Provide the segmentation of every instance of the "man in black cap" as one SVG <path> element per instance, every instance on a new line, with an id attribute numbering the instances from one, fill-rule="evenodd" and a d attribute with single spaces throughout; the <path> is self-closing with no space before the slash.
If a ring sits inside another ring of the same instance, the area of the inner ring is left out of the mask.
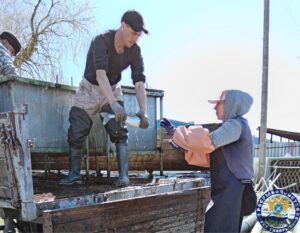
<path id="1" fill-rule="evenodd" d="M 0 75 L 5 75 L 9 76 L 13 75 L 17 75 L 15 66 L 13 64 L 13 59 L 12 57 L 17 55 L 21 48 L 21 45 L 17 38 L 11 33 L 6 31 L 5 31 L 0 34 Z"/>
<path id="2" fill-rule="evenodd" d="M 111 30 L 103 34 L 98 35 L 92 41 L 87 56 L 84 76 L 76 93 L 73 100 L 73 106 L 70 111 L 69 117 L 70 125 L 68 132 L 69 154 L 69 174 L 67 178 L 61 180 L 59 184 L 69 185 L 80 182 L 81 162 L 83 155 L 86 138 L 89 134 L 92 126 L 92 122 L 91 117 L 100 112 L 106 130 L 111 140 L 116 146 L 116 150 L 119 172 L 119 177 L 116 186 L 128 186 L 130 182 L 128 176 L 128 131 L 124 123 L 126 119 L 123 97 L 121 87 L 119 83 L 121 79 L 121 72 L 130 66 L 131 70 L 131 77 L 135 90 L 138 104 L 140 109 L 137 114 L 141 120 L 140 128 L 148 129 L 147 102 L 146 93 L 144 84 L 146 80 L 144 73 L 144 66 L 140 47 L 136 44 L 142 33 L 148 34 L 148 32 L 144 27 L 144 22 L 141 14 L 136 11 L 132 10 L 124 13 L 121 19 L 121 24 L 118 30 Z M 116 117 L 111 119 L 107 113 L 112 113 Z"/>

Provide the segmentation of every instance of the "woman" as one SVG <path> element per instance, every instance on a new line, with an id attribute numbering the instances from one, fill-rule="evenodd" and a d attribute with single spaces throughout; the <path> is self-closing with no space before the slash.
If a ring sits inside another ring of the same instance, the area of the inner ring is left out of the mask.
<path id="1" fill-rule="evenodd" d="M 218 119 L 222 121 L 221 126 L 217 129 L 209 134 L 210 142 L 213 147 L 210 154 L 211 190 L 211 202 L 208 207 L 205 216 L 204 232 L 224 232 L 228 233 L 235 232 L 239 232 L 241 227 L 242 218 L 255 210 L 256 202 L 256 196 L 253 188 L 252 179 L 254 178 L 253 161 L 253 144 L 251 131 L 247 121 L 243 116 L 250 110 L 253 100 L 249 94 L 239 90 L 226 90 L 222 92 L 219 100 L 210 100 L 209 102 L 215 105 L 216 114 Z M 166 128 L 169 134 L 173 136 L 176 131 L 175 127 L 171 123 L 168 125 L 169 120 L 165 119 L 160 123 L 162 127 Z M 177 139 L 176 143 L 180 145 L 180 140 Z M 187 147 L 183 149 L 189 150 L 190 148 Z M 198 143 L 202 143 L 200 138 Z"/>

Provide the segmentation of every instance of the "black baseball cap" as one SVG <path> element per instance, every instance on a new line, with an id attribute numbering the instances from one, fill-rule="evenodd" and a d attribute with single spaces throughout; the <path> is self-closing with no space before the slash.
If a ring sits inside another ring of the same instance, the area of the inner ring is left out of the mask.
<path id="1" fill-rule="evenodd" d="M 6 39 L 9 43 L 14 49 L 15 50 L 15 54 L 18 54 L 21 48 L 21 45 L 19 41 L 15 36 L 15 35 L 10 32 L 5 31 L 0 34 L 0 39 Z"/>
<path id="2" fill-rule="evenodd" d="M 144 28 L 144 23 L 142 15 L 138 12 L 134 10 L 129 10 L 124 13 L 121 19 L 121 22 L 124 22 L 130 26 L 135 32 L 139 32 L 143 31 L 146 35 L 147 34 L 149 33 L 147 29 Z"/>

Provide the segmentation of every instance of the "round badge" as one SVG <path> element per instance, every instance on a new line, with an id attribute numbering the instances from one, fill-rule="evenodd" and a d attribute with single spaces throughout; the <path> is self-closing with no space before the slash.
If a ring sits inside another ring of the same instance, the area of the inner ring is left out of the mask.
<path id="1" fill-rule="evenodd" d="M 286 190 L 275 189 L 267 192 L 263 194 L 261 198 L 258 201 L 256 208 L 256 213 L 258 220 L 264 229 L 268 231 L 273 232 L 283 233 L 288 231 L 292 229 L 296 225 L 299 220 L 300 216 L 300 205 L 296 197 L 291 193 Z"/>

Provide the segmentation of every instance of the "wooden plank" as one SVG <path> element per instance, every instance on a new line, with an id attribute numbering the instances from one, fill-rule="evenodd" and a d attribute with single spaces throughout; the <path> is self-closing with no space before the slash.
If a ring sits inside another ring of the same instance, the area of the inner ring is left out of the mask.
<path id="1" fill-rule="evenodd" d="M 129 155 L 129 170 L 134 171 L 145 171 L 143 170 L 151 171 L 160 170 L 160 155 L 158 151 L 156 154 Z M 184 158 L 183 154 L 173 149 L 164 150 L 163 162 L 164 166 L 164 170 L 173 170 L 180 171 L 185 170 L 185 171 L 189 170 L 193 171 L 198 170 L 207 170 L 206 168 L 202 168 L 195 166 L 188 165 Z M 49 155 L 49 159 L 45 160 L 44 155 L 34 154 L 32 157 L 32 166 L 34 170 L 44 170 L 46 165 L 49 170 L 68 170 L 68 157 L 66 154 L 65 156 Z M 98 165 L 101 170 L 107 170 L 107 156 L 99 156 L 98 159 Z M 112 171 L 118 170 L 116 155 L 111 157 L 110 166 Z M 96 161 L 95 156 L 89 156 L 90 164 L 90 169 L 95 171 L 96 167 Z M 82 169 L 85 170 L 85 162 L 83 158 L 82 163 Z"/>
<path id="2" fill-rule="evenodd" d="M 207 196 L 208 188 L 197 188 L 195 189 L 165 194 L 150 196 L 119 201 L 78 208 L 61 210 L 48 211 L 43 213 L 43 217 L 48 220 L 48 224 L 44 226 L 44 230 L 48 230 L 49 233 L 56 232 L 107 232 L 111 231 L 126 232 L 157 232 L 161 231 L 176 232 L 182 232 L 183 228 L 187 230 L 183 232 L 190 232 L 203 227 L 204 211 L 208 201 L 206 200 Z M 53 231 L 49 231 L 50 224 L 52 230 Z"/>
<path id="3" fill-rule="evenodd" d="M 62 232 L 67 231 L 72 231 L 70 232 L 79 231 L 86 232 L 98 230 L 99 231 L 112 228 L 118 228 L 118 231 L 122 231 L 130 226 L 130 230 L 126 231 L 131 233 L 133 228 L 135 232 L 143 232 L 150 227 L 155 230 L 160 229 L 167 225 L 173 226 L 177 224 L 182 218 L 192 217 L 192 222 L 196 218 L 193 209 L 187 210 L 182 204 L 180 209 L 185 212 L 181 213 L 172 209 L 171 210 L 172 206 L 167 208 L 163 205 L 163 206 L 150 214 L 149 214 L 147 209 L 143 209 L 135 210 L 135 213 L 120 213 L 116 214 L 112 211 L 104 214 L 106 215 L 102 218 L 100 217 L 89 219 L 82 219 L 81 221 L 77 221 L 60 224 L 58 230 Z M 109 219 L 114 218 L 114 223 Z M 78 230 L 79 226 L 82 229 Z M 166 209 L 164 211 L 162 207 Z M 126 218 L 122 217 L 126 215 Z M 89 228 L 85 227 L 89 225 Z"/>
<path id="4" fill-rule="evenodd" d="M 171 137 L 164 133 L 163 144 L 163 164 L 164 170 L 207 170 L 207 168 L 199 168 L 198 166 L 194 166 L 188 165 L 184 157 L 184 153 L 174 150 L 167 140 Z M 48 158 L 45 160 L 45 154 L 32 153 L 32 165 L 33 169 L 38 170 L 43 170 L 45 167 L 45 163 L 48 163 L 47 167 L 51 170 L 68 170 L 68 154 L 47 154 Z M 155 154 L 129 154 L 129 170 L 142 171 L 146 170 L 151 171 L 160 170 L 160 150 L 159 146 Z M 103 170 L 107 170 L 107 158 L 104 153 L 98 155 L 98 164 L 99 168 Z M 113 155 L 110 160 L 110 169 L 114 171 L 118 170 L 117 159 L 115 155 Z M 96 155 L 91 153 L 90 158 L 90 169 L 95 170 L 97 166 L 95 157 Z M 82 164 L 82 169 L 85 170 L 85 162 L 83 159 Z M 157 145 L 160 145 L 160 140 L 158 136 L 157 141 Z"/>
<path id="5" fill-rule="evenodd" d="M 0 154 L 1 160 L 1 165 L 5 167 L 0 179 L 3 178 L 3 186 L 5 193 L 0 192 L 1 196 L 4 200 L 10 200 L 12 206 L 21 209 L 21 216 L 23 220 L 30 221 L 36 218 L 36 207 L 33 201 L 33 185 L 31 169 L 31 160 L 28 143 L 29 136 L 28 127 L 27 105 L 22 105 L 20 106 L 14 106 L 14 112 L 0 113 L 1 137 L 2 137 Z"/>
<path id="6" fill-rule="evenodd" d="M 46 233 L 53 233 L 52 224 L 52 217 L 51 213 L 44 213 L 43 216 L 43 232 Z"/>
<path id="7" fill-rule="evenodd" d="M 184 229 L 182 228 L 191 229 L 195 229 L 195 214 L 190 211 L 191 212 L 165 217 L 161 217 L 160 219 L 156 219 L 151 221 L 143 222 L 139 224 L 133 225 L 129 225 L 124 227 L 118 228 L 118 231 L 123 232 L 158 232 L 162 231 L 175 232 L 187 232 L 185 231 L 181 231 Z"/>
<path id="8" fill-rule="evenodd" d="M 168 208 L 171 207 L 178 201 L 174 197 L 166 194 L 162 194 L 164 195 L 160 197 L 157 195 L 152 195 L 152 197 L 146 197 L 131 199 L 135 200 L 135 204 L 131 208 L 130 210 L 126 210 L 126 214 L 129 219 L 131 213 L 135 215 L 137 211 L 141 208 L 148 211 L 150 215 L 153 211 L 155 212 L 157 208 L 160 209 L 162 204 Z M 126 208 L 129 203 L 123 203 L 119 201 L 116 201 L 108 203 L 103 203 L 101 208 L 96 208 L 97 216 L 103 214 L 104 212 L 109 213 L 113 210 L 115 215 L 119 213 L 124 209 L 120 209 L 124 204 Z M 82 207 L 81 209 L 75 212 L 72 210 L 69 211 L 73 213 L 71 215 L 67 215 L 67 221 L 73 221 L 79 221 L 83 219 L 90 218 L 88 219 L 95 217 L 95 214 L 90 210 L 94 207 Z M 183 196 L 178 204 L 182 204 L 187 205 L 193 202 L 193 198 L 189 196 L 185 198 Z M 64 215 L 59 218 L 54 220 L 53 224 L 60 224 L 65 222 Z M 157 199 L 159 197 L 160 201 L 158 202 L 152 201 Z M 125 213 L 120 213 L 123 214 Z"/>

